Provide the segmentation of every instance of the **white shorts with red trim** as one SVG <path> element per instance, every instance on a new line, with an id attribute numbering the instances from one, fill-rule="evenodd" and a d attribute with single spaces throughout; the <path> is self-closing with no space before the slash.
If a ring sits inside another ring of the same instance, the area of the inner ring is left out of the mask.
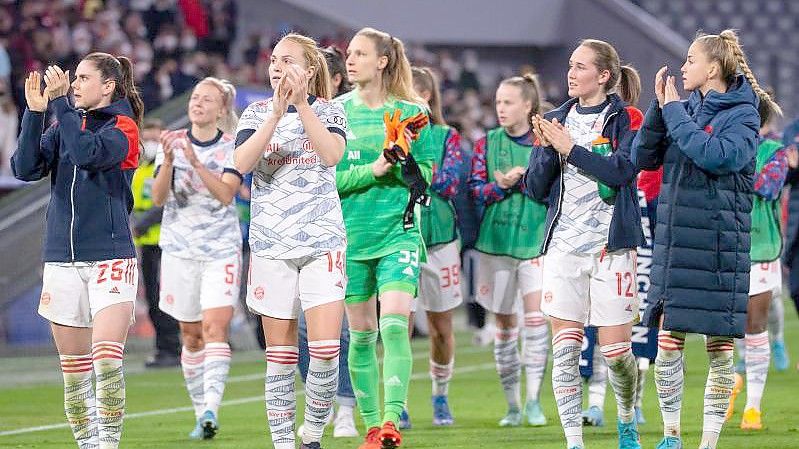
<path id="1" fill-rule="evenodd" d="M 345 251 L 343 249 L 329 252 L 321 256 L 282 260 L 265 258 L 252 254 L 248 279 L 247 306 L 254 313 L 274 318 L 285 319 L 297 319 L 301 310 L 305 311 L 314 307 L 344 299 L 347 285 Z"/>
<path id="2" fill-rule="evenodd" d="M 544 258 L 543 281 L 543 291 L 541 310 L 550 317 L 597 326 L 612 326 L 630 323 L 637 319 L 639 311 L 638 286 L 636 279 L 636 252 L 632 250 L 623 250 L 610 253 L 591 254 L 587 255 L 566 253 L 550 250 Z"/>
<path id="3" fill-rule="evenodd" d="M 778 259 L 772 262 L 756 263 L 751 264 L 750 277 L 750 284 L 749 295 L 751 296 L 771 291 L 775 297 L 780 297 L 782 290 L 782 270 L 780 260 Z"/>
<path id="4" fill-rule="evenodd" d="M 432 312 L 443 312 L 451 310 L 460 305 L 463 299 L 462 291 L 460 250 L 457 240 L 449 243 L 435 246 L 428 248 L 427 262 L 421 264 L 420 277 L 418 295 L 412 304 L 412 310 L 416 310 L 416 306 L 421 306 L 424 310 Z"/>
<path id="5" fill-rule="evenodd" d="M 476 270 L 477 289 L 476 299 L 479 304 L 492 313 L 505 314 L 514 314 L 518 312 L 522 296 L 542 290 L 542 267 L 543 257 L 527 260 L 522 260 L 511 257 L 493 255 L 479 252 Z"/>
<path id="6" fill-rule="evenodd" d="M 115 304 L 127 302 L 135 303 L 138 286 L 138 273 L 137 262 L 135 258 L 87 262 L 63 263 L 48 262 L 44 264 L 43 277 L 43 284 L 38 311 L 41 316 L 54 323 L 74 327 L 92 327 L 93 318 L 100 310 Z M 131 323 L 133 323 L 135 312 L 131 316 Z"/>
<path id="7" fill-rule="evenodd" d="M 161 261 L 161 275 L 159 308 L 169 315 L 182 322 L 197 322 L 202 321 L 202 311 L 209 309 L 223 307 L 233 307 L 238 300 L 239 294 L 240 272 L 240 254 L 235 254 L 223 259 L 208 261 L 199 261 L 180 258 L 164 252 Z"/>

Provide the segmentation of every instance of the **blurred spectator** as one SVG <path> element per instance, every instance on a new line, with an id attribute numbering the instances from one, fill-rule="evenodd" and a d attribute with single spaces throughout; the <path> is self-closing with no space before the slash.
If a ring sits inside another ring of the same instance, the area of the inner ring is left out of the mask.
<path id="1" fill-rule="evenodd" d="M 140 253 L 141 278 L 147 302 L 150 320 L 155 330 L 155 353 L 144 363 L 147 368 L 178 366 L 180 362 L 179 355 L 180 347 L 178 322 L 159 309 L 159 283 L 161 252 L 159 245 L 160 226 L 164 209 L 153 204 L 151 193 L 155 170 L 155 158 L 163 125 L 159 120 L 147 120 L 141 130 L 142 150 L 138 167 L 132 180 L 132 190 L 134 197 L 134 208 L 132 224 L 135 243 Z"/>
<path id="2" fill-rule="evenodd" d="M 16 148 L 18 128 L 18 113 L 11 96 L 9 85 L 5 79 L 0 78 L 0 175 L 5 176 L 11 176 L 10 159 Z"/>
<path id="3" fill-rule="evenodd" d="M 157 107 L 165 101 L 193 86 L 196 77 L 210 75 L 210 64 L 187 74 L 187 70 L 197 66 L 195 58 L 186 56 L 204 50 L 219 55 L 225 64 L 236 32 L 236 8 L 233 0 L 115 0 L 71 2 L 60 0 L 26 0 L 17 3 L 18 7 L 0 6 L 0 78 L 10 78 L 17 105 L 21 98 L 26 74 L 32 70 L 40 70 L 52 63 L 71 68 L 85 55 L 93 51 L 130 55 L 134 62 L 136 82 L 157 88 L 155 93 L 148 93 L 147 111 Z"/>

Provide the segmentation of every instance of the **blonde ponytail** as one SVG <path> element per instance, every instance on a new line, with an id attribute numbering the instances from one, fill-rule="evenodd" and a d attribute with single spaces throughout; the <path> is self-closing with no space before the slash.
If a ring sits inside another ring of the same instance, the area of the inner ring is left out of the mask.
<path id="1" fill-rule="evenodd" d="M 781 108 L 759 84 L 750 67 L 735 30 L 727 29 L 716 35 L 699 33 L 694 42 L 699 43 L 710 61 L 719 63 L 721 71 L 721 77 L 724 82 L 731 83 L 740 70 L 750 84 L 761 103 L 765 103 L 777 116 L 782 114 Z"/>
<path id="2" fill-rule="evenodd" d="M 403 43 L 398 39 L 393 37 L 387 33 L 368 27 L 360 30 L 355 34 L 367 37 L 375 44 L 378 56 L 386 56 L 388 61 L 382 73 L 382 88 L 390 96 L 398 99 L 424 104 L 424 100 L 418 96 L 413 87 L 411 66 L 405 53 Z"/>
<path id="3" fill-rule="evenodd" d="M 446 125 L 443 115 L 440 90 L 437 78 L 431 69 L 427 67 L 413 67 L 412 69 L 414 88 L 418 95 L 419 94 L 426 91 L 430 92 L 430 98 L 428 102 L 430 119 L 432 123 L 440 125 Z"/>
<path id="4" fill-rule="evenodd" d="M 625 65 L 621 67 L 621 76 L 617 90 L 620 97 L 629 105 L 636 106 L 639 100 L 641 91 L 641 82 L 639 73 L 632 65 Z"/>
<path id="5" fill-rule="evenodd" d="M 770 111 L 778 115 L 782 116 L 782 110 L 767 91 L 761 87 L 754 74 L 749 66 L 747 59 L 740 44 L 738 37 L 735 31 L 730 28 L 721 32 L 719 36 L 726 44 L 734 56 L 738 67 L 743 75 L 749 82 L 760 101 L 766 105 Z"/>

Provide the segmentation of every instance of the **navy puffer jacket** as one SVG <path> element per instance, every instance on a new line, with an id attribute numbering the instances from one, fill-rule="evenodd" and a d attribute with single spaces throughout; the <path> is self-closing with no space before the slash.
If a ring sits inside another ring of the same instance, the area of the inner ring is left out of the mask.
<path id="1" fill-rule="evenodd" d="M 633 158 L 638 168 L 650 170 L 664 165 L 663 185 L 660 192 L 648 305 L 643 321 L 655 327 L 663 314 L 663 329 L 709 335 L 744 337 L 749 286 L 751 209 L 759 126 L 758 99 L 750 84 L 740 74 L 725 93 L 711 91 L 704 98 L 695 90 L 686 102 L 670 102 L 661 109 L 656 101 L 651 105 L 633 144 Z"/>

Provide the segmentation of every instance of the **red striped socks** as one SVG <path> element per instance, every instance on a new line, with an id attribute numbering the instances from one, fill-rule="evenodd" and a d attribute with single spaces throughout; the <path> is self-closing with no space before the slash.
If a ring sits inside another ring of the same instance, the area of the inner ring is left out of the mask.
<path id="1" fill-rule="evenodd" d="M 306 396 L 306 404 L 304 418 L 304 433 L 302 437 L 303 443 L 319 442 L 326 424 L 331 413 L 338 386 L 338 370 L 340 346 L 340 340 L 318 340 L 308 342 L 310 357 L 309 368 L 305 386 Z"/>
<path id="2" fill-rule="evenodd" d="M 578 328 L 568 328 L 560 331 L 553 337 L 552 345 L 553 355 L 552 385 L 562 426 L 567 440 L 567 447 L 583 447 L 581 410 L 582 406 L 582 379 L 579 372 L 579 360 L 583 337 L 583 330 Z"/>
<path id="3" fill-rule="evenodd" d="M 61 355 L 60 360 L 64 383 L 64 405 L 67 419 L 79 449 L 96 449 L 99 443 L 95 405 L 95 392 L 93 378 L 93 362 L 91 353 L 84 355 Z"/>
<path id="4" fill-rule="evenodd" d="M 703 434 L 701 448 L 715 449 L 725 418 L 734 381 L 733 359 L 734 347 L 733 337 L 708 336 L 706 340 L 706 346 L 710 366 L 705 389 Z"/>
<path id="5" fill-rule="evenodd" d="M 771 350 L 769 342 L 769 332 L 765 331 L 760 334 L 745 334 L 745 345 L 746 379 L 747 385 L 746 389 L 747 401 L 745 409 L 754 408 L 760 411 L 762 397 L 767 377 L 770 360 Z"/>
<path id="6" fill-rule="evenodd" d="M 637 382 L 638 369 L 635 357 L 632 352 L 631 341 L 601 346 L 600 349 L 607 363 L 609 371 L 609 379 L 617 400 L 618 418 L 623 423 L 629 423 L 633 421 Z"/>
<path id="7" fill-rule="evenodd" d="M 542 312 L 530 312 L 524 314 L 524 336 L 522 356 L 522 364 L 524 365 L 526 378 L 526 396 L 528 401 L 539 400 L 540 389 L 546 367 L 549 350 L 549 338 L 547 321 Z"/>
<path id="8" fill-rule="evenodd" d="M 431 359 L 429 361 L 429 371 L 432 382 L 432 396 L 447 396 L 449 384 L 454 370 L 454 357 L 448 364 L 440 364 Z"/>
<path id="9" fill-rule="evenodd" d="M 229 344 L 225 342 L 209 342 L 205 344 L 204 353 L 203 383 L 204 391 L 205 410 L 209 410 L 218 416 L 218 410 L 221 403 L 230 366 L 231 354 Z"/>
<path id="10" fill-rule="evenodd" d="M 96 381 L 96 405 L 98 421 L 99 449 L 114 449 L 118 448 L 121 435 L 125 404 L 125 385 L 123 371 L 123 359 L 124 343 L 110 341 L 100 341 L 92 344 L 92 355 Z"/>
<path id="11" fill-rule="evenodd" d="M 294 427 L 296 408 L 295 373 L 298 361 L 298 348 L 294 346 L 269 346 L 266 350 L 266 365 L 265 398 L 268 422 L 273 443 L 275 449 L 295 449 Z"/>
<path id="12" fill-rule="evenodd" d="M 684 333 L 660 330 L 658 334 L 658 351 L 655 363 L 655 380 L 664 427 L 664 436 L 680 437 L 680 415 L 684 382 L 683 353 L 685 337 Z"/>
<path id="13" fill-rule="evenodd" d="M 203 379 L 204 375 L 205 350 L 191 351 L 183 345 L 181 353 L 181 365 L 186 387 L 193 405 L 195 413 L 195 418 L 199 419 L 205 410 L 204 385 Z"/>
<path id="14" fill-rule="evenodd" d="M 496 368 L 508 405 L 509 411 L 516 411 L 520 410 L 520 388 L 521 364 L 518 343 L 518 329 L 497 329 L 494 341 L 494 356 Z"/>

